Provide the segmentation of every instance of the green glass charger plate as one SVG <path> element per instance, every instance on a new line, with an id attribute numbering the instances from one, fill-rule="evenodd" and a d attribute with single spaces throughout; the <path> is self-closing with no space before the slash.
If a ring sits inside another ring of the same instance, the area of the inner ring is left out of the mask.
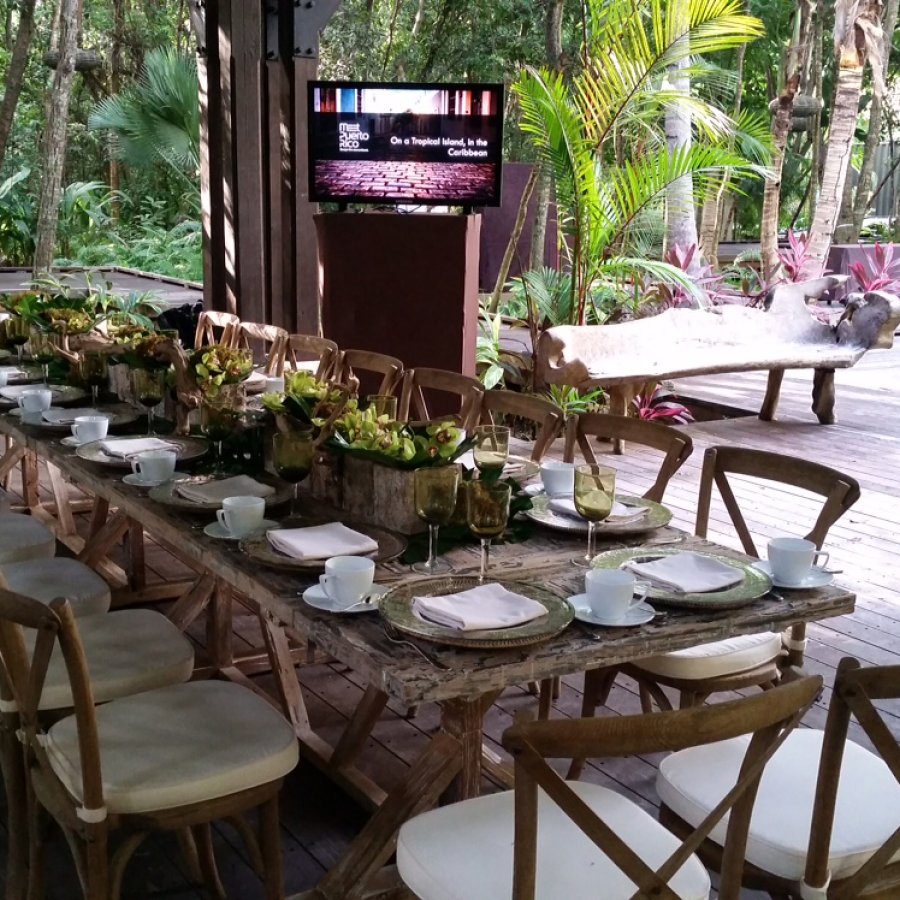
<path id="1" fill-rule="evenodd" d="M 195 501 L 181 495 L 178 488 L 186 484 L 201 485 L 216 481 L 215 476 L 207 474 L 182 478 L 177 481 L 170 481 L 151 489 L 148 493 L 149 498 L 164 505 L 180 509 L 186 512 L 194 512 L 204 514 L 221 508 L 221 501 Z M 293 485 L 266 476 L 254 475 L 254 480 L 275 488 L 273 493 L 264 498 L 267 509 L 290 501 L 293 495 Z"/>
<path id="2" fill-rule="evenodd" d="M 103 449 L 102 444 L 120 441 L 140 439 L 141 435 L 130 435 L 118 437 L 109 437 L 101 441 L 95 441 L 79 445 L 75 450 L 76 456 L 87 461 L 118 468 L 131 469 L 132 464 L 130 458 L 108 455 Z M 206 454 L 209 448 L 208 442 L 204 439 L 190 437 L 163 435 L 158 438 L 169 444 L 174 445 L 179 463 L 198 458 Z"/>
<path id="3" fill-rule="evenodd" d="M 105 415 L 109 420 L 109 428 L 123 427 L 137 422 L 142 416 L 141 412 L 128 404 L 107 405 L 98 404 L 96 408 L 96 414 Z M 39 421 L 22 423 L 31 427 L 54 432 L 71 432 L 72 422 L 50 422 L 42 419 Z M 21 419 L 22 413 L 21 408 L 14 408 L 8 413 L 11 417 Z"/>
<path id="4" fill-rule="evenodd" d="M 602 521 L 596 524 L 594 531 L 595 536 L 639 534 L 665 526 L 671 521 L 672 512 L 663 505 L 647 499 L 635 496 L 617 495 L 615 500 L 629 507 L 643 507 L 647 509 L 647 513 L 634 520 L 622 522 L 614 522 Z M 587 521 L 556 513 L 549 508 L 550 498 L 545 494 L 539 494 L 532 497 L 532 508 L 524 512 L 525 516 L 538 524 L 552 529 L 571 533 L 586 534 L 588 529 Z"/>
<path id="5" fill-rule="evenodd" d="M 655 603 L 676 607 L 713 610 L 728 610 L 747 605 L 771 591 L 772 582 L 768 575 L 755 567 L 751 561 L 745 562 L 728 556 L 691 550 L 701 556 L 705 556 L 739 570 L 744 577 L 741 582 L 723 590 L 695 593 L 679 593 L 662 587 L 650 585 L 647 597 Z M 664 549 L 634 547 L 608 551 L 595 556 L 591 564 L 592 568 L 620 568 L 628 562 L 647 562 L 667 556 L 673 556 L 686 550 L 676 548 Z"/>
<path id="6" fill-rule="evenodd" d="M 414 597 L 443 595 L 472 589 L 479 585 L 479 578 L 472 576 L 447 576 L 396 586 L 380 600 L 379 610 L 385 621 L 397 631 L 422 640 L 469 649 L 508 649 L 536 644 L 550 639 L 564 630 L 573 620 L 573 610 L 566 601 L 546 589 L 520 582 L 498 581 L 509 590 L 536 601 L 547 607 L 548 615 L 523 624 L 506 628 L 465 632 L 423 620 L 412 609 Z"/>
<path id="7" fill-rule="evenodd" d="M 56 406 L 63 406 L 77 402 L 85 398 L 88 394 L 84 389 L 70 385 L 50 384 L 45 388 L 51 390 L 51 405 Z M 0 404 L 10 407 L 18 407 L 18 399 L 23 391 L 34 389 L 45 389 L 43 383 L 33 383 L 29 384 L 17 383 L 0 388 Z"/>

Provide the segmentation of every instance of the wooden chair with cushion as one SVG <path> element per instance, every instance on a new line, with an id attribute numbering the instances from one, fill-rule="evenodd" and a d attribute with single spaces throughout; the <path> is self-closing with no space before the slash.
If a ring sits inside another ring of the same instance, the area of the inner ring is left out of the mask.
<path id="1" fill-rule="evenodd" d="M 216 896 L 222 895 L 212 854 L 209 825 L 213 819 L 235 818 L 253 807 L 260 809 L 260 841 L 251 851 L 271 900 L 283 897 L 278 821 L 278 794 L 283 777 L 295 766 L 299 755 L 292 727 L 267 702 L 243 687 L 218 681 L 168 684 L 95 706 L 94 658 L 89 639 L 83 639 L 68 601 L 56 600 L 49 605 L 0 589 L 0 672 L 17 711 L 30 796 L 29 829 L 31 896 L 42 896 L 42 820 L 48 813 L 63 830 L 74 855 L 84 895 L 91 900 L 118 898 L 124 869 L 142 840 L 152 831 L 176 831 L 186 836 L 194 855 L 192 868 L 199 868 Z M 66 699 L 71 698 L 74 712 L 48 725 L 40 706 L 45 690 L 55 677 L 53 655 L 58 646 L 66 673 Z M 110 837 L 118 829 L 125 835 L 113 852 Z M 111 620 L 117 613 L 92 618 Z"/>
<path id="2" fill-rule="evenodd" d="M 545 721 L 514 725 L 504 733 L 503 743 L 515 760 L 515 789 L 450 805 L 416 816 L 401 827 L 397 843 L 397 869 L 405 885 L 421 900 L 532 900 L 536 897 L 593 900 L 597 898 L 655 897 L 698 900 L 710 897 L 710 875 L 693 850 L 728 813 L 728 831 L 719 900 L 738 900 L 746 837 L 757 783 L 770 757 L 821 691 L 822 678 L 812 677 L 786 684 L 768 693 L 706 707 L 637 716 Z M 671 751 L 747 735 L 741 781 L 683 843 L 628 797 L 597 784 L 565 781 L 545 760 L 573 755 L 624 757 Z"/>
<path id="3" fill-rule="evenodd" d="M 197 324 L 194 343 L 195 349 L 216 343 L 231 347 L 237 346 L 239 332 L 240 320 L 238 316 L 230 313 L 210 310 L 205 310 L 200 313 Z M 220 330 L 218 336 L 216 330 Z"/>
<path id="4" fill-rule="evenodd" d="M 482 422 L 489 424 L 505 424 L 514 419 L 523 419 L 535 424 L 535 438 L 530 458 L 536 462 L 540 461 L 549 447 L 565 426 L 565 415 L 551 400 L 541 397 L 508 390 L 493 389 L 485 391 L 482 401 Z"/>
<path id="5" fill-rule="evenodd" d="M 312 335 L 300 334 L 289 334 L 287 342 L 285 368 L 287 372 L 304 370 L 308 371 L 320 380 L 326 380 L 332 377 L 339 364 L 339 349 L 336 343 L 328 339 Z"/>
<path id="6" fill-rule="evenodd" d="M 480 405 L 484 390 L 480 380 L 452 371 L 426 367 L 407 370 L 403 376 L 398 416 L 401 421 L 430 421 L 441 416 L 435 416 L 430 413 L 425 393 L 453 394 L 459 397 L 459 411 L 448 416 L 458 420 L 460 427 L 466 430 L 474 428 L 481 415 Z"/>
<path id="7" fill-rule="evenodd" d="M 373 351 L 350 349 L 341 351 L 341 357 L 337 381 L 350 387 L 352 391 L 359 391 L 366 394 L 393 395 L 400 389 L 404 368 L 402 361 L 395 357 Z M 360 374 L 364 380 L 360 387 Z"/>
<path id="8" fill-rule="evenodd" d="M 285 329 L 278 326 L 257 323 L 241 322 L 238 328 L 238 336 L 236 346 L 247 347 L 253 350 L 256 359 L 261 352 L 264 356 L 265 361 L 262 366 L 262 371 L 265 376 L 278 377 L 283 374 L 289 334 Z"/>
<path id="9" fill-rule="evenodd" d="M 805 900 L 847 900 L 861 896 L 886 900 L 900 896 L 900 748 L 883 701 L 900 699 L 900 666 L 861 668 L 856 660 L 846 658 L 839 664 L 824 731 L 804 728 L 791 733 L 769 763 L 760 784 L 749 829 L 743 884 L 749 889 L 764 890 L 776 899 L 801 897 Z M 662 802 L 660 820 L 679 835 L 691 831 L 721 799 L 735 782 L 746 742 L 740 737 L 675 753 L 660 763 L 656 786 Z M 714 869 L 722 853 L 723 829 L 714 830 L 697 852 Z M 846 738 L 854 717 L 878 754 Z"/>

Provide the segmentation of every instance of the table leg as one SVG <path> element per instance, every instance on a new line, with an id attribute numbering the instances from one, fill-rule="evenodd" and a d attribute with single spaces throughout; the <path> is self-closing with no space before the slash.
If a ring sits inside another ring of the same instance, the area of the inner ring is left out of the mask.
<path id="1" fill-rule="evenodd" d="M 211 661 L 215 667 L 222 669 L 233 665 L 233 660 L 232 595 L 230 586 L 220 579 L 217 579 L 208 610 L 207 627 L 207 648 Z"/>
<path id="2" fill-rule="evenodd" d="M 56 508 L 57 537 L 63 537 L 76 534 L 76 528 L 68 494 L 68 487 L 62 476 L 60 469 L 52 463 L 47 462 L 47 470 Z"/>
<path id="3" fill-rule="evenodd" d="M 23 460 L 22 472 L 23 486 L 23 496 L 25 505 L 30 511 L 38 508 L 40 504 L 38 486 L 39 488 L 39 474 L 38 459 L 36 454 L 27 450 Z"/>
<path id="4" fill-rule="evenodd" d="M 207 605 L 215 587 L 215 578 L 210 573 L 199 577 L 191 586 L 176 602 L 168 612 L 168 617 L 183 633 L 203 611 Z"/>
<path id="5" fill-rule="evenodd" d="M 766 392 L 758 417 L 761 421 L 771 421 L 774 419 L 779 401 L 781 388 L 785 370 L 783 369 L 771 369 L 769 372 Z"/>
<path id="6" fill-rule="evenodd" d="M 143 590 L 146 585 L 146 573 L 144 547 L 144 538 L 143 525 L 130 518 L 128 529 L 126 533 L 126 546 L 127 552 L 126 556 L 129 585 L 134 590 Z"/>
<path id="7" fill-rule="evenodd" d="M 835 402 L 834 369 L 814 369 L 812 409 L 821 424 L 834 424 L 836 420 L 834 409 Z"/>
<path id="8" fill-rule="evenodd" d="M 478 796 L 481 791 L 481 784 L 483 757 L 483 722 L 485 714 L 502 691 L 498 690 L 472 699 L 455 699 L 443 702 L 441 706 L 442 711 L 441 724 L 442 730 L 456 739 L 460 747 L 460 770 L 445 798 L 449 803 Z"/>

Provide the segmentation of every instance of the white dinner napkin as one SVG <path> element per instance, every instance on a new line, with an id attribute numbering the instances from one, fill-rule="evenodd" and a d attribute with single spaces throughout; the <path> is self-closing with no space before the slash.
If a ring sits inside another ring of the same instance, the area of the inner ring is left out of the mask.
<path id="1" fill-rule="evenodd" d="M 178 445 L 153 437 L 101 441 L 101 447 L 103 452 L 110 456 L 127 458 L 149 450 L 179 450 Z"/>
<path id="2" fill-rule="evenodd" d="M 423 619 L 462 631 L 506 628 L 526 623 L 547 614 L 548 610 L 538 602 L 510 591 L 500 584 L 490 583 L 465 591 L 447 595 L 427 597 L 413 597 L 413 608 Z"/>
<path id="3" fill-rule="evenodd" d="M 684 551 L 647 562 L 630 561 L 623 567 L 658 586 L 685 593 L 697 593 L 721 590 L 741 582 L 744 577 L 742 572 L 737 568 L 707 556 L 688 551 Z"/>
<path id="4" fill-rule="evenodd" d="M 266 533 L 272 547 L 290 557 L 301 560 L 325 559 L 341 555 L 364 555 L 378 551 L 378 543 L 368 536 L 349 528 L 341 523 L 335 522 L 323 525 L 301 528 L 271 530 Z"/>
<path id="5" fill-rule="evenodd" d="M 176 483 L 176 492 L 183 497 L 196 503 L 219 503 L 227 497 L 240 496 L 248 496 L 265 498 L 274 493 L 274 487 L 259 482 L 247 475 L 239 475 L 219 480 L 213 480 L 198 484 L 187 482 Z"/>
<path id="6" fill-rule="evenodd" d="M 42 418 L 48 423 L 60 425 L 68 425 L 74 423 L 75 418 L 86 416 L 105 416 L 106 414 L 94 408 L 51 408 L 42 412 Z"/>
<path id="7" fill-rule="evenodd" d="M 609 517 L 602 521 L 617 523 L 627 523 L 643 517 L 649 511 L 645 506 L 630 507 L 618 501 L 614 501 Z M 550 500 L 548 507 L 553 513 L 579 519 L 583 519 L 578 512 L 573 497 L 559 497 Z"/>

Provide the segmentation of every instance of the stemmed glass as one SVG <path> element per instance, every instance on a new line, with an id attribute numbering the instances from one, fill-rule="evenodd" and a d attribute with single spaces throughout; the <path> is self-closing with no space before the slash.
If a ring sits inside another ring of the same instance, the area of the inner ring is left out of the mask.
<path id="1" fill-rule="evenodd" d="M 36 329 L 31 331 L 29 339 L 33 360 L 41 365 L 43 381 L 45 386 L 49 386 L 49 364 L 55 358 L 58 344 L 58 335 Z"/>
<path id="2" fill-rule="evenodd" d="M 471 481 L 468 486 L 467 497 L 467 523 L 471 532 L 481 539 L 481 560 L 479 581 L 484 582 L 489 561 L 489 550 L 492 538 L 502 534 L 508 522 L 511 493 L 511 486 L 505 482 Z"/>
<path id="3" fill-rule="evenodd" d="M 507 426 L 480 425 L 475 428 L 473 452 L 475 465 L 482 473 L 502 471 L 508 460 L 510 430 Z"/>
<path id="4" fill-rule="evenodd" d="M 99 389 L 108 382 L 108 359 L 107 354 L 93 351 L 84 351 L 80 357 L 78 363 L 78 373 L 83 383 L 91 388 L 92 404 L 96 408 L 99 400 Z"/>
<path id="5" fill-rule="evenodd" d="M 213 471 L 213 476 L 220 476 L 224 474 L 223 453 L 223 442 L 230 434 L 236 430 L 241 418 L 241 410 L 225 405 L 203 402 L 200 409 L 200 425 L 202 433 L 214 444 L 215 451 Z"/>
<path id="6" fill-rule="evenodd" d="M 293 494 L 290 512 L 291 517 L 299 513 L 298 497 L 299 485 L 307 476 L 312 469 L 315 447 L 314 435 L 312 429 L 296 429 L 291 431 L 277 432 L 273 439 L 273 461 L 276 472 L 282 479 L 293 484 Z"/>
<path id="7" fill-rule="evenodd" d="M 17 317 L 12 317 L 6 321 L 6 334 L 7 340 L 15 346 L 17 353 L 18 365 L 21 369 L 24 361 L 24 345 L 28 342 L 30 334 L 30 327 L 28 322 L 24 319 Z"/>
<path id="8" fill-rule="evenodd" d="M 154 425 L 154 408 L 161 403 L 164 397 L 167 371 L 158 367 L 153 369 L 139 368 L 132 370 L 132 386 L 134 394 L 139 403 L 147 409 L 148 436 L 155 436 Z"/>
<path id="9" fill-rule="evenodd" d="M 450 522 L 455 510 L 460 476 L 459 467 L 455 465 L 425 467 L 414 470 L 414 502 L 417 516 L 427 523 L 429 532 L 429 552 L 427 562 L 412 565 L 414 571 L 429 575 L 447 571 L 451 568 L 447 563 L 436 559 L 439 526 Z"/>
<path id="10" fill-rule="evenodd" d="M 572 563 L 580 567 L 589 568 L 594 555 L 594 527 L 597 522 L 604 520 L 610 515 L 615 498 L 615 487 L 616 473 L 614 469 L 594 464 L 584 464 L 576 467 L 574 478 L 574 503 L 577 511 L 588 523 L 587 553 L 583 559 L 575 558 Z"/>

